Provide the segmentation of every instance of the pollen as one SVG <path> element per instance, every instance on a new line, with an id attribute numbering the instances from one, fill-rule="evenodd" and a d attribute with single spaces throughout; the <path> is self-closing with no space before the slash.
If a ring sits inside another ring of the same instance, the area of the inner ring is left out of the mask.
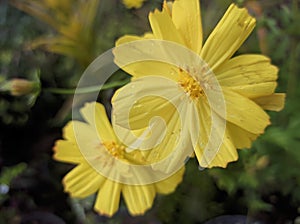
<path id="1" fill-rule="evenodd" d="M 198 81 L 187 72 L 180 68 L 179 71 L 179 80 L 178 82 L 179 84 L 190 97 L 192 99 L 197 99 L 205 94 L 201 86 L 199 81 Z"/>
<path id="2" fill-rule="evenodd" d="M 123 159 L 124 157 L 125 147 L 116 143 L 113 141 L 107 141 L 103 143 L 103 144 L 110 155 L 118 159 Z"/>

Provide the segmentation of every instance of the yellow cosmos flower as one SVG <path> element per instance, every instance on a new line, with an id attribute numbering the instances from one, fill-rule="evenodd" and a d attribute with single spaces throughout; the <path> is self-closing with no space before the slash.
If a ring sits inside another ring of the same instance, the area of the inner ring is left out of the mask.
<path id="1" fill-rule="evenodd" d="M 78 0 L 74 1 L 68 0 L 11 0 L 10 3 L 19 9 L 33 16 L 52 27 L 57 32 L 54 36 L 44 37 L 40 37 L 36 39 L 29 44 L 28 48 L 34 49 L 39 47 L 43 47 L 47 51 L 67 56 L 74 58 L 84 67 L 88 66 L 94 57 L 93 53 L 94 45 L 93 47 L 94 41 L 93 36 L 95 20 L 100 0 Z"/>
<path id="2" fill-rule="evenodd" d="M 127 122 L 132 130 L 145 130 L 144 117 L 148 121 L 149 114 L 165 118 L 166 125 L 173 128 L 175 132 L 182 131 L 183 143 L 182 150 L 193 148 L 201 167 L 211 167 L 216 166 L 225 167 L 229 162 L 237 160 L 238 156 L 236 148 L 249 148 L 252 142 L 261 134 L 270 123 L 269 116 L 264 110 L 280 111 L 284 105 L 285 94 L 275 93 L 278 69 L 270 63 L 270 59 L 265 56 L 257 54 L 248 54 L 232 57 L 255 27 L 255 19 L 249 15 L 245 8 L 239 8 L 232 3 L 204 44 L 200 11 L 200 4 L 198 0 L 176 0 L 172 3 L 164 3 L 162 11 L 155 10 L 149 17 L 152 32 L 142 37 L 125 35 L 116 42 L 115 57 L 116 63 L 133 77 L 132 82 L 117 91 L 112 100 L 114 111 L 119 114 L 129 110 L 128 105 L 135 104 L 130 110 L 128 123 L 124 117 L 113 115 L 113 124 L 115 129 L 125 133 L 130 131 L 125 123 Z M 203 60 L 200 64 L 188 60 L 178 50 L 174 49 L 157 50 L 153 41 L 153 47 L 144 52 L 135 50 L 134 43 L 139 44 L 143 41 L 152 39 L 169 41 L 185 47 Z M 171 58 L 182 57 L 176 65 L 155 60 L 143 60 L 138 58 L 150 53 L 160 52 L 156 58 L 165 57 L 160 55 L 166 54 Z M 220 123 L 225 122 L 224 134 L 219 133 L 218 125 L 214 126 L 211 118 Z M 168 96 L 177 109 L 172 108 L 169 104 L 165 103 L 163 97 L 154 96 Z M 179 112 L 183 118 L 183 122 L 178 122 L 172 117 Z M 118 48 L 133 43 L 131 53 L 129 48 L 125 51 Z M 220 147 L 214 148 L 215 137 L 221 139 Z M 136 63 L 127 64 L 123 62 L 130 59 L 136 58 Z M 224 112 L 218 109 L 224 98 Z M 170 142 L 175 141 L 170 133 Z M 221 93 L 217 94 L 219 84 Z M 210 93 L 218 97 L 209 97 Z M 151 98 L 143 99 L 147 94 Z M 218 83 L 212 81 L 214 77 Z M 171 146 L 165 145 L 166 149 Z"/>
<path id="3" fill-rule="evenodd" d="M 144 1 L 145 0 L 122 0 L 123 4 L 127 7 L 126 8 L 130 9 L 132 8 L 136 8 L 136 9 L 141 7 Z"/>
<path id="4" fill-rule="evenodd" d="M 126 152 L 126 147 L 117 139 L 106 115 L 105 108 L 100 103 L 87 103 L 81 110 L 82 117 L 88 122 L 73 121 L 69 122 L 65 127 L 63 131 L 64 140 L 58 140 L 54 147 L 54 158 L 59 161 L 75 164 L 78 165 L 66 175 L 63 180 L 65 191 L 70 193 L 71 197 L 83 198 L 98 192 L 94 207 L 101 215 L 111 216 L 118 210 L 121 193 L 131 215 L 141 215 L 152 206 L 156 193 L 168 194 L 174 191 L 176 187 L 182 180 L 184 168 L 181 169 L 176 173 L 164 180 L 150 184 L 126 184 L 126 178 L 142 178 L 129 170 L 126 164 L 139 164 L 144 163 L 139 153 L 134 151 L 129 153 Z M 121 181 L 123 177 L 125 182 L 115 181 L 117 175 Z"/>

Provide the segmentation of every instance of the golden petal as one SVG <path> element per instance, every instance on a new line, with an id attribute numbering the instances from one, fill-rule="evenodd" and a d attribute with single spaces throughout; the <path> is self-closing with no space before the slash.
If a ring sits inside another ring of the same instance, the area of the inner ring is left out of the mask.
<path id="1" fill-rule="evenodd" d="M 250 16 L 245 8 L 239 8 L 232 3 L 226 12 L 215 28 L 206 41 L 200 54 L 200 55 L 208 64 L 212 70 L 216 70 L 218 67 L 231 58 L 250 34 L 254 28 L 256 22 L 254 18 Z"/>
<path id="2" fill-rule="evenodd" d="M 143 215 L 147 210 L 151 208 L 156 194 L 154 185 L 152 184 L 148 184 L 150 185 L 124 185 L 122 191 L 123 196 L 126 204 L 131 215 Z"/>
<path id="3" fill-rule="evenodd" d="M 64 177 L 63 182 L 65 189 L 65 191 L 70 193 L 72 197 L 76 197 L 83 198 L 95 193 L 101 186 L 105 180 L 105 177 L 102 176 L 95 170 L 89 165 L 86 163 L 84 163 L 77 166 L 73 169 Z"/>
<path id="4" fill-rule="evenodd" d="M 172 9 L 172 19 L 176 27 L 183 37 L 184 40 L 187 47 L 199 54 L 201 50 L 202 46 L 202 41 L 203 37 L 202 28 L 200 8 L 200 4 L 199 0 L 190 0 L 188 1 L 174 1 Z"/>
<path id="5" fill-rule="evenodd" d="M 115 214 L 119 207 L 120 197 L 121 196 L 122 184 L 106 179 L 104 183 L 101 187 L 97 196 L 96 201 L 94 207 L 95 210 L 101 214 L 110 217 L 114 215 L 112 214 Z"/>

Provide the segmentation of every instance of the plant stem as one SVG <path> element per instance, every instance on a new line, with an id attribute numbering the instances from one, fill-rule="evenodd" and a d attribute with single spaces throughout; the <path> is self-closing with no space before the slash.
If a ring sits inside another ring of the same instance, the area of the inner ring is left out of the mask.
<path id="1" fill-rule="evenodd" d="M 127 79 L 125 80 L 112 82 L 102 85 L 101 89 L 100 86 L 94 86 L 84 87 L 76 89 L 57 88 L 46 88 L 42 90 L 45 91 L 50 92 L 56 94 L 68 95 L 75 94 L 75 90 L 76 92 L 76 94 L 83 94 L 95 92 L 99 92 L 100 90 L 104 90 L 116 87 L 122 86 L 128 83 L 130 81 Z"/>
<path id="2" fill-rule="evenodd" d="M 289 73 L 288 83 L 287 90 L 287 94 L 290 98 L 294 98 L 296 94 L 297 84 L 297 70 L 298 64 L 297 60 L 298 52 L 297 53 L 298 47 L 298 41 L 297 37 L 293 36 L 291 36 L 291 47 Z M 298 21 L 296 21 L 297 16 L 299 7 L 298 0 L 293 0 L 292 6 L 293 18 L 293 23 L 298 23 Z"/>

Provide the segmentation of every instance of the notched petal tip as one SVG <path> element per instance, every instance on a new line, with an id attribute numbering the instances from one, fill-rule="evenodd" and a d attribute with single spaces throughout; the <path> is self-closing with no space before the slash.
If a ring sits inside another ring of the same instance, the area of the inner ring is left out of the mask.
<path id="1" fill-rule="evenodd" d="M 153 15 L 162 13 L 162 11 L 156 8 L 155 7 L 154 11 L 153 11 L 148 14 L 152 16 Z"/>
<path id="2" fill-rule="evenodd" d="M 84 118 L 87 117 L 88 117 L 92 114 L 90 114 L 96 106 L 96 102 L 86 102 L 82 108 L 80 108 L 80 113 Z"/>
<path id="3" fill-rule="evenodd" d="M 249 14 L 245 8 L 239 8 L 235 5 L 231 4 L 226 12 L 206 41 L 202 50 L 201 53 L 202 58 L 206 60 L 212 70 L 215 70 L 221 65 L 233 56 L 233 55 L 239 48 L 252 32 L 254 28 L 256 23 L 256 19 Z M 216 48 L 219 51 L 215 51 Z"/>
<path id="4" fill-rule="evenodd" d="M 107 212 L 96 208 L 95 206 L 94 208 L 95 212 L 96 212 L 102 216 L 104 216 L 108 218 L 109 218 L 113 217 L 115 213 L 112 212 L 110 213 Z"/>
<path id="5" fill-rule="evenodd" d="M 63 131 L 63 138 L 66 140 L 70 140 L 74 139 L 74 135 L 73 132 L 74 134 L 73 127 L 73 121 L 69 121 L 63 128 L 62 133 Z"/>
<path id="6" fill-rule="evenodd" d="M 278 112 L 284 109 L 285 104 L 286 94 L 284 93 L 274 93 L 274 94 L 266 96 L 264 96 L 252 99 L 253 101 L 261 107 L 266 110 L 274 111 Z"/>
<path id="7" fill-rule="evenodd" d="M 143 211 L 129 211 L 130 215 L 133 216 L 142 216 L 152 207 L 148 208 Z"/>
<path id="8" fill-rule="evenodd" d="M 163 10 L 166 11 L 172 18 L 172 10 L 173 2 L 168 1 L 164 0 L 163 5 Z"/>
<path id="9" fill-rule="evenodd" d="M 240 7 L 238 6 L 234 3 L 231 3 L 233 4 L 229 4 L 231 5 L 229 6 L 227 11 L 230 12 L 230 11 L 234 11 L 234 10 L 238 12 L 239 11 L 240 13 L 252 18 L 253 19 L 256 21 L 255 17 L 250 14 L 248 9 L 244 7 Z"/>

